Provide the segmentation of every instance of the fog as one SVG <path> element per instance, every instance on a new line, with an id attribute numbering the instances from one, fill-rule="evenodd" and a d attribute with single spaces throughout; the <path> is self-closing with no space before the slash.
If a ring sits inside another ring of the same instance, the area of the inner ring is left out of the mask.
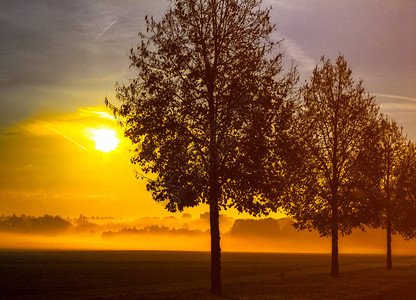
<path id="1" fill-rule="evenodd" d="M 111 217 L 87 217 L 81 215 L 77 218 L 67 218 L 47 215 L 39 217 L 27 216 L 1 216 L 0 221 L 0 248 L 7 249 L 57 249 L 80 250 L 169 250 L 192 251 L 210 251 L 209 216 L 208 212 L 195 217 L 184 213 L 181 218 L 171 217 L 162 218 L 118 219 Z M 225 215 L 220 216 L 222 250 L 230 252 L 276 252 L 311 253 L 329 253 L 331 249 L 331 243 L 329 238 L 320 237 L 316 231 L 297 231 L 293 226 L 293 221 L 289 218 L 275 219 L 271 218 L 255 219 L 234 219 Z M 356 230 L 349 236 L 339 238 L 340 253 L 385 253 L 385 231 L 378 229 L 366 229 L 366 231 Z M 416 240 L 407 241 L 399 236 L 393 236 L 393 252 L 398 254 L 411 253 L 416 253 Z"/>

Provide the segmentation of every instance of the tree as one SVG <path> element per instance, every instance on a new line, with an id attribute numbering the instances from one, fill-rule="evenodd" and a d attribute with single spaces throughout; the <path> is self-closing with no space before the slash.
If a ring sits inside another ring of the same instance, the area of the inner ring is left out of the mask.
<path id="1" fill-rule="evenodd" d="M 408 140 L 406 147 L 404 155 L 403 164 L 406 169 L 401 173 L 404 178 L 400 180 L 401 184 L 400 187 L 401 193 L 400 191 L 401 197 L 405 198 L 405 202 L 398 217 L 398 219 L 395 228 L 405 239 L 412 239 L 416 237 L 416 217 L 415 219 L 416 212 L 416 146 L 414 142 Z"/>
<path id="2" fill-rule="evenodd" d="M 366 150 L 372 145 L 375 134 L 374 130 L 378 114 L 378 108 L 373 98 L 364 92 L 362 81 L 355 83 L 352 77 L 352 72 L 344 58 L 341 54 L 333 65 L 329 59 L 321 58 L 322 66 L 316 66 L 309 82 L 301 88 L 302 102 L 300 106 L 298 117 L 299 121 L 298 138 L 302 150 L 299 156 L 302 167 L 298 169 L 294 180 L 286 192 L 291 201 L 287 201 L 285 205 L 286 210 L 291 214 L 296 222 L 295 226 L 299 229 L 317 229 L 322 236 L 332 236 L 332 254 L 331 275 L 336 278 L 339 274 L 338 259 L 338 236 L 350 233 L 352 228 L 360 226 L 362 222 L 363 213 L 368 205 L 368 200 L 358 187 L 362 185 L 361 180 L 365 177 L 360 170 L 365 159 Z"/>
<path id="3" fill-rule="evenodd" d="M 172 212 L 207 202 L 210 208 L 211 248 L 211 292 L 221 294 L 219 210 L 233 207 L 256 215 L 266 211 L 266 200 L 271 181 L 278 182 L 282 176 L 287 151 L 291 144 L 288 130 L 294 105 L 289 98 L 293 87 L 297 80 L 297 73 L 292 67 L 287 74 L 278 77 L 282 72 L 282 54 L 274 52 L 279 43 L 270 40 L 270 34 L 276 27 L 270 23 L 270 9 L 261 9 L 261 0 L 200 0 L 173 0 L 171 6 L 160 21 L 146 17 L 147 33 L 139 35 L 142 42 L 130 52 L 131 66 L 137 73 L 137 78 L 131 80 L 129 85 L 116 84 L 117 99 L 122 103 L 119 108 L 106 101 L 125 129 L 125 136 L 131 140 L 135 148 L 131 163 L 139 165 L 144 173 L 154 174 L 156 179 L 148 179 L 147 188 L 155 200 L 164 202 L 168 210 Z M 274 167 L 269 162 L 277 156 L 281 158 L 279 165 Z"/>
<path id="4" fill-rule="evenodd" d="M 416 175 L 416 158 L 414 146 L 408 141 L 403 133 L 403 129 L 397 125 L 395 121 L 383 117 L 380 121 L 380 131 L 379 140 L 377 144 L 377 152 L 372 152 L 372 156 L 377 157 L 377 163 L 373 166 L 378 170 L 374 173 L 377 177 L 376 184 L 376 190 L 372 189 L 372 196 L 377 213 L 373 226 L 382 228 L 386 230 L 386 240 L 387 250 L 386 261 L 387 269 L 392 269 L 392 235 L 397 234 L 402 234 L 408 237 L 414 237 L 416 230 L 416 224 L 409 222 L 410 219 L 414 219 L 414 190 Z"/>

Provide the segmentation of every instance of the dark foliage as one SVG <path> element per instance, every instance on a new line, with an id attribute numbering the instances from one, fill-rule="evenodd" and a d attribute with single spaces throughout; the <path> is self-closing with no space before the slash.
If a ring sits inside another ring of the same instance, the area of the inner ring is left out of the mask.
<path id="1" fill-rule="evenodd" d="M 415 191 L 414 187 L 416 178 L 416 156 L 415 147 L 411 142 L 406 139 L 402 128 L 398 126 L 396 122 L 383 117 L 379 122 L 379 139 L 374 148 L 370 153 L 374 158 L 374 163 L 373 167 L 377 172 L 371 172 L 374 184 L 371 197 L 375 215 L 372 223 L 373 227 L 380 227 L 386 230 L 387 248 L 387 268 L 392 269 L 392 235 L 397 233 L 409 238 L 415 236 L 416 230 L 416 224 L 413 220 L 416 212 L 414 199 Z"/>
<path id="2" fill-rule="evenodd" d="M 408 239 L 412 239 L 416 238 L 416 169 L 416 145 L 412 142 L 408 142 L 405 152 L 404 157 L 403 163 L 406 169 L 402 176 L 406 176 L 401 182 L 400 188 L 401 190 L 399 196 L 404 198 L 405 202 L 403 205 L 402 213 L 398 216 L 397 223 L 395 226 L 395 230 L 401 234 L 404 238 Z"/>
<path id="3" fill-rule="evenodd" d="M 203 0 L 173 0 L 170 8 L 159 22 L 146 17 L 147 33 L 140 33 L 141 43 L 130 52 L 131 66 L 138 74 L 128 85 L 116 84 L 117 98 L 121 103 L 120 107 L 112 106 L 106 101 L 125 128 L 125 136 L 129 138 L 135 147 L 132 163 L 138 165 L 148 177 L 142 174 L 137 176 L 148 179 L 147 187 L 156 201 L 165 203 L 167 209 L 172 212 L 203 203 L 210 204 L 212 250 L 216 273 L 219 277 L 219 241 L 218 212 L 220 208 L 234 207 L 241 211 L 259 214 L 266 211 L 271 181 L 278 186 L 283 180 L 285 162 L 292 143 L 288 134 L 294 105 L 288 99 L 298 76 L 293 69 L 282 77 L 282 55 L 276 52 L 277 42 L 272 41 L 269 35 L 275 28 L 270 22 L 270 9 L 261 8 L 261 0 Z M 218 281 L 212 292 L 220 293 Z"/>
<path id="4" fill-rule="evenodd" d="M 267 179 L 279 166 L 270 166 L 269 161 L 289 147 L 289 137 L 286 133 L 289 127 L 293 104 L 286 101 L 297 78 L 297 74 L 292 71 L 279 80 L 275 77 L 282 71 L 281 54 L 273 55 L 276 44 L 268 38 L 274 27 L 269 22 L 269 10 L 260 10 L 260 1 L 173 1 L 173 6 L 159 22 L 147 18 L 147 34 L 139 34 L 143 42 L 130 55 L 132 68 L 137 71 L 137 78 L 132 80 L 129 85 L 117 84 L 117 99 L 123 104 L 119 107 L 110 106 L 125 128 L 125 134 L 136 147 L 131 161 L 139 166 L 144 173 L 157 174 L 156 180 L 149 180 L 147 186 L 156 201 L 163 201 L 171 212 L 207 201 L 210 171 L 215 163 L 221 193 L 219 204 L 223 207 L 234 207 L 257 214 L 264 210 L 260 202 Z M 253 204 L 255 198 L 259 200 L 257 206 Z"/>
<path id="5" fill-rule="evenodd" d="M 377 137 L 376 124 L 378 113 L 378 108 L 373 98 L 366 94 L 361 81 L 355 83 L 352 77 L 352 72 L 343 56 L 339 55 L 334 65 L 329 59 L 321 58 L 321 66 L 316 67 L 309 82 L 301 88 L 302 100 L 299 110 L 297 131 L 300 153 L 299 157 L 301 166 L 293 177 L 292 185 L 287 189 L 287 195 L 291 200 L 285 202 L 286 209 L 293 217 L 296 222 L 295 226 L 300 229 L 317 229 L 322 236 L 331 236 L 333 240 L 333 263 L 332 276 L 338 276 L 338 234 L 349 234 L 353 227 L 360 226 L 363 221 L 363 214 L 366 210 L 369 202 L 365 192 L 361 188 L 366 177 L 362 172 L 362 164 L 368 163 L 367 151 L 374 144 L 373 139 Z"/>

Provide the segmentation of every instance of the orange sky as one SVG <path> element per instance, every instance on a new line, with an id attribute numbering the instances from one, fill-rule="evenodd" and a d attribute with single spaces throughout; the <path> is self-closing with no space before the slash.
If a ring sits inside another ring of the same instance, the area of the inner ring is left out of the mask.
<path id="1" fill-rule="evenodd" d="M 86 107 L 70 113 L 46 113 L 40 114 L 6 130 L 0 137 L 0 164 L 2 168 L 0 188 L 1 214 L 23 214 L 39 216 L 46 214 L 59 215 L 63 217 L 74 217 L 78 215 L 124 217 L 135 218 L 149 216 L 171 216 L 161 205 L 153 201 L 149 192 L 145 191 L 145 181 L 135 179 L 135 167 L 129 163 L 131 145 L 127 139 L 123 137 L 123 133 L 106 107 Z M 208 209 L 204 206 L 197 208 L 189 209 L 185 211 L 197 216 Z M 97 142 L 105 145 L 116 146 L 115 150 L 106 149 L 98 150 Z M 111 140 L 100 139 L 101 132 L 110 133 Z M 118 139 L 119 143 L 114 145 L 114 139 Z M 234 211 L 230 215 L 237 215 Z"/>

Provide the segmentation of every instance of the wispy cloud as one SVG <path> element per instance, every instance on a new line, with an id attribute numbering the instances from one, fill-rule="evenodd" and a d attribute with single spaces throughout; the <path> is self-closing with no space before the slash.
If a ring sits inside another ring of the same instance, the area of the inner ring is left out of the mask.
<path id="1" fill-rule="evenodd" d="M 115 117 L 106 112 L 101 110 L 97 110 L 97 108 L 95 107 L 89 107 L 87 108 L 79 108 L 78 110 L 81 116 L 97 116 L 101 118 L 108 119 L 114 121 L 115 121 Z M 103 109 L 105 109 L 104 107 Z"/>
<path id="2" fill-rule="evenodd" d="M 397 95 L 385 94 L 373 93 L 369 95 L 386 98 L 392 99 L 405 100 L 409 101 L 416 102 L 416 98 L 412 97 L 409 97 Z"/>
<path id="3" fill-rule="evenodd" d="M 310 72 L 315 68 L 316 64 L 315 60 L 314 60 L 307 54 L 305 50 L 292 40 L 290 39 L 284 38 L 283 46 L 285 47 L 287 51 L 287 55 L 294 59 L 296 64 L 300 70 L 306 72 Z"/>
<path id="4" fill-rule="evenodd" d="M 391 112 L 396 114 L 399 113 L 414 113 L 416 110 L 416 105 L 412 103 L 397 103 L 387 102 L 385 103 L 380 103 L 380 107 L 381 107 L 383 111 Z"/>

